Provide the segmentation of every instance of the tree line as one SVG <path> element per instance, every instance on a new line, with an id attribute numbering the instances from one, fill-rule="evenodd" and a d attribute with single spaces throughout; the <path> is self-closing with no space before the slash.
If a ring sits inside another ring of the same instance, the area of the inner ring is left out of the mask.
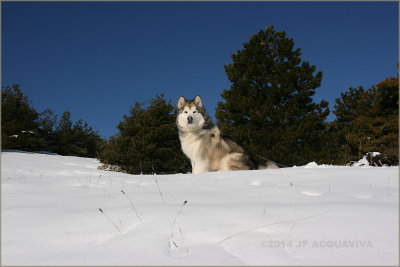
<path id="1" fill-rule="evenodd" d="M 2 149 L 8 149 L 28 151 L 43 151 L 55 153 L 62 155 L 88 157 L 96 157 L 98 147 L 102 140 L 97 131 L 94 131 L 86 122 L 81 119 L 73 123 L 71 119 L 71 114 L 68 110 L 64 112 L 59 120 L 53 110 L 47 109 L 40 113 L 35 110 L 28 98 L 22 91 L 18 84 L 13 84 L 15 85 L 3 87 L 1 94 L 1 110 L 2 114 L 1 131 L 1 141 Z"/>
<path id="2" fill-rule="evenodd" d="M 301 60 L 301 48 L 295 48 L 293 39 L 288 38 L 285 31 L 275 31 L 272 25 L 252 35 L 242 49 L 231 55 L 232 62 L 224 66 L 227 77 L 231 83 L 230 88 L 224 89 L 221 95 L 225 101 L 219 102 L 214 114 L 219 127 L 236 141 L 258 156 L 261 163 L 265 157 L 288 166 L 303 165 L 311 161 L 315 161 L 320 164 L 337 164 L 341 165 L 360 159 L 365 153 L 374 151 L 382 153 L 388 164 L 398 165 L 399 77 L 389 77 L 367 89 L 350 87 L 335 100 L 333 114 L 337 117 L 333 122 L 327 122 L 327 117 L 331 112 L 325 99 L 317 103 L 312 98 L 316 90 L 321 84 L 323 73 L 308 62 Z M 176 113 L 175 101 L 167 100 L 162 93 L 143 103 L 136 102 L 117 125 L 118 133 L 106 140 L 101 139 L 96 131 L 80 120 L 73 125 L 68 111 L 64 112 L 59 122 L 51 109 L 38 113 L 30 106 L 27 97 L 23 95 L 18 85 L 2 89 L 2 147 L 10 149 L 51 151 L 63 155 L 72 155 L 99 158 L 102 162 L 120 166 L 129 173 L 173 173 L 190 171 L 190 164 L 181 151 L 177 130 L 175 125 Z"/>

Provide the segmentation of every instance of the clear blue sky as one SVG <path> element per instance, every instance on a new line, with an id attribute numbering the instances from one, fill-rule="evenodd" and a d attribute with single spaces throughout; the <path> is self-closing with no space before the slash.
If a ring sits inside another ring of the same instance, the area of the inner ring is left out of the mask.
<path id="1" fill-rule="evenodd" d="M 67 110 L 71 111 L 73 121 L 83 118 L 105 138 L 117 133 L 116 126 L 135 101 L 144 101 L 162 93 L 175 104 L 180 94 L 191 99 L 198 93 L 202 96 L 209 113 L 213 115 L 223 89 L 229 88 L 230 84 L 222 67 L 231 61 L 230 55 L 243 47 L 242 43 L 247 42 L 251 35 L 271 24 L 279 31 L 285 30 L 288 36 L 294 39 L 295 46 L 302 49 L 302 60 L 310 62 L 323 72 L 322 86 L 316 90 L 315 101 L 328 100 L 332 111 L 335 98 L 350 87 L 368 87 L 386 78 L 397 74 L 399 9 L 397 2 L 174 2 L 167 3 L 159 2 L 2 2 L 2 86 L 18 82 L 38 112 L 51 107 L 58 115 Z M 328 120 L 335 119 L 332 112 Z"/>

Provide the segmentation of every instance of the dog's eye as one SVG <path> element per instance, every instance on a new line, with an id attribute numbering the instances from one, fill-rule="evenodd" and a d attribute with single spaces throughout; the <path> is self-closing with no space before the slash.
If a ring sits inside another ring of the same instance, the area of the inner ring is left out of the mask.
<path id="1" fill-rule="evenodd" d="M 193 114 L 197 112 L 198 111 L 193 111 Z"/>
<path id="2" fill-rule="evenodd" d="M 184 111 L 184 113 L 189 113 L 186 111 Z"/>

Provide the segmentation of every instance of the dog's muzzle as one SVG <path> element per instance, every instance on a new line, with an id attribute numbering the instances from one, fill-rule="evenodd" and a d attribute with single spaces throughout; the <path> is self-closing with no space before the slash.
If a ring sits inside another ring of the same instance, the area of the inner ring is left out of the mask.
<path id="1" fill-rule="evenodd" d="M 187 118 L 188 122 L 188 124 L 192 124 L 193 122 L 193 117 L 192 116 L 188 116 Z"/>

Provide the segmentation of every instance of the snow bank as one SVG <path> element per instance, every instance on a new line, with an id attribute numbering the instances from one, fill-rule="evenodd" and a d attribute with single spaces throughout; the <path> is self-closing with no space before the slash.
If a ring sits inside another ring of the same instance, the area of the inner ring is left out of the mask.
<path id="1" fill-rule="evenodd" d="M 99 162 L 94 159 L 30 153 L 4 152 L 1 156 L 2 208 L 1 257 L 3 265 L 118 265 L 229 265 L 397 265 L 399 260 L 398 225 L 398 167 L 376 168 L 357 168 L 330 166 L 319 166 L 314 163 L 307 164 L 304 168 L 288 168 L 272 170 L 226 172 L 218 172 L 195 175 L 189 174 L 163 175 L 135 175 L 97 170 Z"/>
<path id="2" fill-rule="evenodd" d="M 381 154 L 380 152 L 370 152 L 370 153 L 365 154 L 363 158 L 351 165 L 351 167 L 371 167 L 371 166 L 367 158 L 368 158 L 368 154 L 369 154 L 373 157 L 377 156 Z M 318 165 L 316 162 L 309 162 L 309 163 L 303 166 L 299 166 L 302 168 L 325 168 L 340 167 L 338 166 L 323 164 Z M 298 166 L 293 166 L 296 167 Z"/>
<path id="3" fill-rule="evenodd" d="M 315 162 L 311 162 L 301 167 L 306 168 L 330 168 L 334 167 L 334 165 L 330 165 L 324 164 L 319 165 Z"/>

